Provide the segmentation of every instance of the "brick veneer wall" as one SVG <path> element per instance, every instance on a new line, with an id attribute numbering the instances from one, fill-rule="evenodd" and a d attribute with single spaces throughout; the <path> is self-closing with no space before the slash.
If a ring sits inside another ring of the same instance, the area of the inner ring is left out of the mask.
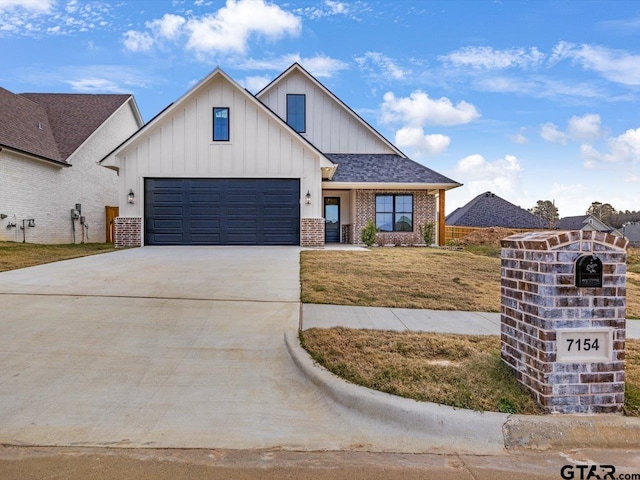
<path id="1" fill-rule="evenodd" d="M 362 231 L 370 219 L 375 222 L 375 198 L 376 194 L 413 194 L 413 232 L 387 232 L 378 234 L 383 243 L 388 244 L 392 244 L 397 241 L 404 244 L 420 244 L 425 243 L 419 228 L 428 221 L 433 221 L 436 225 L 436 203 L 435 196 L 429 194 L 425 191 L 371 190 L 356 190 L 356 216 L 353 228 L 353 234 L 351 238 L 351 242 L 357 244 L 361 244 Z"/>
<path id="2" fill-rule="evenodd" d="M 510 365 L 519 381 L 527 387 L 547 413 L 608 413 L 621 412 L 624 401 L 625 318 L 626 308 L 626 240 L 600 232 L 575 231 L 567 232 L 523 232 L 502 240 L 501 331 L 501 351 L 503 360 Z M 556 361 L 556 332 L 558 328 L 613 327 L 613 352 L 609 362 L 560 363 Z M 582 254 L 596 254 L 603 264 L 603 288 L 579 288 L 575 286 L 575 261 Z"/>
<path id="3" fill-rule="evenodd" d="M 323 247 L 325 243 L 325 218 L 301 218 L 301 246 L 306 247 Z"/>
<path id="4" fill-rule="evenodd" d="M 115 220 L 115 248 L 130 247 L 138 247 L 142 245 L 142 217 L 117 217 Z"/>

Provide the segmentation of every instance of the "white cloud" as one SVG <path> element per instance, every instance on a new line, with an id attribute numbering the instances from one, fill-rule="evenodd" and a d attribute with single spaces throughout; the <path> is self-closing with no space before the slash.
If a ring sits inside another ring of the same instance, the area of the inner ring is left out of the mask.
<path id="1" fill-rule="evenodd" d="M 114 81 L 102 78 L 81 78 L 83 79 L 71 80 L 65 82 L 70 85 L 75 92 L 86 93 L 121 93 L 126 90 L 122 88 Z"/>
<path id="2" fill-rule="evenodd" d="M 267 85 L 271 82 L 272 78 L 268 76 L 249 76 L 239 82 L 243 86 L 251 92 L 256 93 L 263 89 Z"/>
<path id="3" fill-rule="evenodd" d="M 525 127 L 522 127 L 519 132 L 507 135 L 507 139 L 508 137 L 513 143 L 520 144 L 524 144 L 528 143 L 528 139 L 525 135 L 526 129 Z"/>
<path id="4" fill-rule="evenodd" d="M 157 36 L 167 39 L 172 40 L 176 39 L 181 34 L 183 25 L 186 23 L 186 19 L 178 15 L 170 14 L 165 14 L 161 19 L 157 19 L 146 23 L 146 26 L 156 33 Z"/>
<path id="5" fill-rule="evenodd" d="M 531 76 L 526 79 L 501 76 L 492 76 L 475 79 L 473 83 L 479 89 L 485 91 L 503 93 L 513 93 L 541 98 L 549 98 L 560 97 L 595 98 L 608 97 L 605 91 L 583 82 L 565 82 L 538 76 Z"/>
<path id="6" fill-rule="evenodd" d="M 307 7 L 295 9 L 295 13 L 308 18 L 312 20 L 316 20 L 331 16 L 344 15 L 356 19 L 354 10 L 360 10 L 361 5 L 358 4 L 361 2 L 349 2 L 351 3 L 331 0 L 325 0 L 323 4 L 316 6 Z"/>
<path id="7" fill-rule="evenodd" d="M 188 18 L 173 14 L 166 14 L 160 18 L 145 23 L 146 31 L 129 30 L 124 35 L 123 42 L 126 48 L 135 52 L 146 52 L 160 40 L 176 42 L 184 37 L 186 41 L 184 47 L 203 59 L 211 55 L 222 55 L 227 56 L 246 53 L 250 39 L 255 36 L 261 36 L 270 40 L 276 40 L 286 35 L 297 36 L 301 30 L 301 23 L 298 17 L 274 4 L 268 3 L 264 0 L 227 0 L 225 6 L 214 12 Z"/>
<path id="8" fill-rule="evenodd" d="M 428 156 L 434 156 L 445 152 L 450 144 L 450 139 L 447 135 L 435 134 L 425 135 L 424 130 L 420 128 L 405 127 L 398 130 L 395 135 L 395 144 L 400 148 L 410 148 L 420 154 L 424 154 Z"/>
<path id="9" fill-rule="evenodd" d="M 535 46 L 527 50 L 523 48 L 513 48 L 506 50 L 495 50 L 491 47 L 487 46 L 482 46 L 478 47 L 468 46 L 438 58 L 442 61 L 457 67 L 469 67 L 488 70 L 514 68 L 512 67 L 527 68 L 537 66 L 543 62 L 545 55 L 539 51 Z"/>
<path id="10" fill-rule="evenodd" d="M 610 81 L 627 85 L 640 85 L 640 55 L 633 55 L 623 50 L 616 50 L 596 45 L 592 45 L 584 44 L 578 45 L 566 42 L 559 42 L 554 48 L 550 61 L 552 64 L 566 59 L 570 59 L 580 64 L 584 68 L 598 73 Z"/>
<path id="11" fill-rule="evenodd" d="M 570 119 L 568 124 L 567 133 L 572 139 L 589 140 L 596 139 L 602 135 L 601 126 L 601 120 L 599 114 L 587 114 L 580 117 L 574 116 Z"/>
<path id="12" fill-rule="evenodd" d="M 329 57 L 325 55 L 317 55 L 313 57 L 302 57 L 297 53 L 293 54 L 288 54 L 280 57 L 268 59 L 242 59 L 234 65 L 236 69 L 257 70 L 281 71 L 287 68 L 292 64 L 296 62 L 301 65 L 313 75 L 319 78 L 326 78 L 331 77 L 337 72 L 348 68 L 348 64 L 340 60 Z"/>
<path id="13" fill-rule="evenodd" d="M 297 36 L 301 30 L 301 23 L 298 17 L 283 10 L 278 5 L 268 4 L 263 0 L 227 0 L 226 5 L 213 14 L 208 14 L 198 18 L 192 18 L 186 23 L 185 27 L 189 35 L 187 48 L 201 54 L 214 53 L 245 53 L 249 39 L 253 35 L 262 35 L 273 40 L 278 39 L 285 35 Z"/>
<path id="14" fill-rule="evenodd" d="M 421 127 L 427 124 L 436 125 L 452 125 L 465 124 L 480 118 L 480 114 L 473 105 L 464 101 L 460 101 L 455 106 L 448 98 L 432 99 L 424 92 L 416 90 L 407 97 L 396 98 L 393 92 L 387 92 L 383 97 L 383 103 L 381 107 L 382 121 L 386 123 L 393 123 L 400 122 L 411 127 Z"/>
<path id="15" fill-rule="evenodd" d="M 451 206 L 462 206 L 476 196 L 486 191 L 490 191 L 511 202 L 517 204 L 528 205 L 530 202 L 522 188 L 521 173 L 523 169 L 519 161 L 515 156 L 509 155 L 491 162 L 486 160 L 481 154 L 475 154 L 459 159 L 452 177 L 464 184 L 464 188 L 456 189 L 447 194 Z"/>
<path id="16" fill-rule="evenodd" d="M 13 8 L 21 8 L 32 11 L 46 13 L 50 11 L 54 3 L 54 0 L 0 0 L 0 11 L 3 10 Z"/>
<path id="17" fill-rule="evenodd" d="M 585 168 L 592 169 L 599 169 L 604 168 L 609 164 L 636 164 L 640 163 L 640 128 L 628 130 L 624 133 L 616 137 L 610 137 L 607 142 L 608 152 L 601 152 L 589 144 L 585 144 L 581 145 L 581 153 L 584 163 Z"/>
<path id="18" fill-rule="evenodd" d="M 144 52 L 149 51 L 152 47 L 154 43 L 154 39 L 147 33 L 130 30 L 125 32 L 123 42 L 127 49 L 133 52 Z"/>
<path id="19" fill-rule="evenodd" d="M 366 70 L 373 74 L 374 67 L 376 71 L 375 75 L 381 75 L 388 80 L 401 80 L 407 77 L 411 73 L 408 71 L 403 69 L 391 58 L 379 52 L 369 52 L 360 57 L 356 57 L 355 60 L 361 69 Z"/>
<path id="20" fill-rule="evenodd" d="M 568 135 L 560 130 L 558 128 L 555 124 L 549 122 L 541 125 L 541 137 L 545 140 L 552 143 L 566 144 L 568 140 Z"/>
<path id="21" fill-rule="evenodd" d="M 602 136 L 601 117 L 597 114 L 586 114 L 582 116 L 572 116 L 568 123 L 566 132 L 562 131 L 554 123 L 546 123 L 542 125 L 540 133 L 542 138 L 547 141 L 553 143 L 565 144 L 570 140 L 595 140 Z"/>

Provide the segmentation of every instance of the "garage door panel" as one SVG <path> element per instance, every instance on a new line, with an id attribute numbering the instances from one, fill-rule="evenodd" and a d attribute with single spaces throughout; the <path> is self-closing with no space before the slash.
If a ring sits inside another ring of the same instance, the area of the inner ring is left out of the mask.
<path id="1" fill-rule="evenodd" d="M 175 245 L 182 244 L 205 245 L 299 245 L 300 205 L 300 188 L 298 179 L 145 179 L 145 245 Z"/>

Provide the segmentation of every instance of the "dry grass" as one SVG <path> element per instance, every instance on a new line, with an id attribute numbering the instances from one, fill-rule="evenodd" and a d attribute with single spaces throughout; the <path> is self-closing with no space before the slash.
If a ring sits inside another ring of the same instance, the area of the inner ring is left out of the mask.
<path id="1" fill-rule="evenodd" d="M 500 341 L 498 336 L 469 336 L 449 334 L 394 332 L 334 328 L 305 330 L 301 335 L 302 344 L 316 361 L 332 372 L 353 383 L 377 390 L 421 401 L 428 401 L 473 410 L 528 414 L 540 414 L 541 410 L 524 387 L 518 383 L 510 370 L 500 359 Z M 625 414 L 629 416 L 640 416 L 640 340 L 628 340 L 626 348 L 627 371 Z"/>
<path id="2" fill-rule="evenodd" d="M 113 244 L 100 243 L 48 245 L 8 242 L 0 242 L 0 271 L 5 271 L 68 259 L 109 252 L 115 250 Z"/>
<path id="3" fill-rule="evenodd" d="M 330 329 L 310 329 L 301 334 L 302 344 L 316 361 L 332 372 L 353 383 L 388 393 L 414 399 L 481 411 L 497 411 L 509 413 L 538 414 L 542 411 L 499 358 L 499 338 L 495 336 L 469 336 L 449 334 L 374 331 L 334 328 Z"/>
<path id="4" fill-rule="evenodd" d="M 477 247 L 475 253 L 421 248 L 390 248 L 375 248 L 367 252 L 343 251 L 306 251 L 301 253 L 301 264 L 302 302 L 307 303 L 449 310 L 498 312 L 500 308 L 500 259 L 494 257 L 496 249 Z M 628 265 L 627 302 L 627 318 L 640 318 L 640 249 L 630 250 Z"/>
<path id="5" fill-rule="evenodd" d="M 331 251 L 302 251 L 301 263 L 302 301 L 308 303 L 437 309 L 444 310 L 483 311 L 499 312 L 500 300 L 500 259 L 484 257 L 466 252 L 444 251 L 435 249 L 402 247 L 404 248 L 377 248 L 367 252 Z"/>

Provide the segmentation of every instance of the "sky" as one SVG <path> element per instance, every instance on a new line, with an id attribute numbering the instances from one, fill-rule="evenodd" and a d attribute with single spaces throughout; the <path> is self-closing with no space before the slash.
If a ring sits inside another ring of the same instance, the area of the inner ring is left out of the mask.
<path id="1" fill-rule="evenodd" d="M 615 0 L 425 0 L 357 1 L 321 0 L 0 0 L 0 86 L 13 92 L 132 93 L 146 122 L 181 96 L 218 66 L 254 94 L 296 61 L 411 158 L 465 185 L 447 193 L 447 213 L 481 193 L 490 191 L 523 208 L 532 208 L 538 200 L 554 200 L 561 216 L 583 215 L 593 201 L 609 203 L 619 211 L 640 209 L 640 1 Z"/>

